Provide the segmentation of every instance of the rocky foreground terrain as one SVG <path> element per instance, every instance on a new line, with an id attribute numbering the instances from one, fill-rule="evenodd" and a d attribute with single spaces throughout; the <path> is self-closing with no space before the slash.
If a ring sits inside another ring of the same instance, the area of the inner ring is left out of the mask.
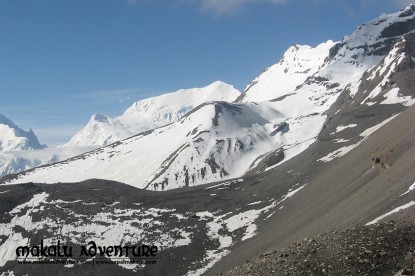
<path id="1" fill-rule="evenodd" d="M 396 221 L 392 220 L 388 222 L 350 228 L 339 232 L 335 231 L 303 240 L 282 249 L 269 252 L 250 260 L 246 260 L 244 264 L 220 275 L 330 275 L 414 275 L 415 265 L 415 224 L 414 220 Z"/>

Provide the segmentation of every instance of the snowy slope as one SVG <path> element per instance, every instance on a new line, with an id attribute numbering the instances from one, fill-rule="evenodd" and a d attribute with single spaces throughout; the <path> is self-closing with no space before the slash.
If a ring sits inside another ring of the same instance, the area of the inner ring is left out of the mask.
<path id="1" fill-rule="evenodd" d="M 324 63 L 325 58 L 328 56 L 330 48 L 334 45 L 334 41 L 328 41 L 313 48 L 307 45 L 293 45 L 287 50 L 280 61 L 268 68 L 250 83 L 245 90 L 244 93 L 237 101 L 250 102 L 248 101 L 261 102 L 277 98 L 295 91 L 296 87 L 304 83 L 306 79 L 316 73 Z"/>
<path id="2" fill-rule="evenodd" d="M 156 128 L 176 121 L 182 117 L 193 108 L 203 103 L 211 101 L 234 101 L 241 93 L 232 86 L 222 82 L 218 81 L 203 88 L 185 89 L 138 101 L 125 111 L 121 116 L 113 117 L 97 114 L 93 115 L 87 125 L 68 142 L 65 146 L 86 146 L 93 145 L 98 146 L 107 145 L 134 135 L 140 132 Z"/>

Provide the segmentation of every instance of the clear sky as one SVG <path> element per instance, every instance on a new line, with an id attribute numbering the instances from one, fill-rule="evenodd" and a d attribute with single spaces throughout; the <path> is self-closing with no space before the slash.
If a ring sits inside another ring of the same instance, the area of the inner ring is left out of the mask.
<path id="1" fill-rule="evenodd" d="M 0 0 L 0 111 L 24 129 L 33 128 L 42 143 L 53 145 L 65 142 L 88 121 L 92 114 L 120 115 L 134 101 L 183 88 L 202 87 L 216 80 L 222 80 L 241 90 L 265 68 L 278 61 L 288 47 L 293 44 L 306 44 L 314 46 L 329 39 L 336 41 L 351 33 L 356 26 L 374 18 L 385 12 L 394 12 L 415 0 Z"/>

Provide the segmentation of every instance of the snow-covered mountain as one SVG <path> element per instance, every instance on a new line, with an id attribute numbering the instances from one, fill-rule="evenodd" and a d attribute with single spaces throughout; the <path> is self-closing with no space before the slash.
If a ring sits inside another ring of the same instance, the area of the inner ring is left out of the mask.
<path id="1" fill-rule="evenodd" d="M 403 10 L 392 14 L 383 14 L 379 18 L 357 27 L 351 35 L 345 37 L 342 41 L 335 43 L 329 41 L 312 48 L 308 46 L 294 45 L 287 50 L 280 62 L 272 66 L 259 75 L 254 81 L 250 83 L 237 102 L 247 102 L 251 101 L 258 102 L 274 100 L 284 97 L 292 97 L 294 103 L 298 98 L 301 103 L 303 98 L 309 98 L 309 102 L 318 102 L 314 100 L 318 97 L 322 97 L 319 103 L 328 98 L 324 95 L 337 93 L 350 84 L 356 89 L 364 72 L 379 63 L 390 51 L 393 46 L 406 34 L 413 32 L 415 27 L 414 4 Z"/>
<path id="2" fill-rule="evenodd" d="M 331 40 L 321 44 L 314 48 L 307 45 L 293 45 L 285 52 L 281 60 L 277 63 L 266 69 L 248 85 L 237 101 L 249 102 L 250 101 L 259 102 L 271 100 L 292 92 L 308 78 L 317 72 L 323 64 L 329 53 L 329 50 L 336 44 Z"/>
<path id="3" fill-rule="evenodd" d="M 178 121 L 151 131 L 143 132 L 133 137 L 59 163 L 29 171 L 7 180 L 6 183 L 42 182 L 51 183 L 80 181 L 92 178 L 101 178 L 123 182 L 141 188 L 161 190 L 202 184 L 257 173 L 285 162 L 303 151 L 316 141 L 321 131 L 328 127 L 333 116 L 344 113 L 351 104 L 355 106 L 374 104 L 372 99 L 382 97 L 382 104 L 412 105 L 413 95 L 393 86 L 392 77 L 396 71 L 413 68 L 413 57 L 414 5 L 397 13 L 386 15 L 361 26 L 340 42 L 325 42 L 314 49 L 307 46 L 294 46 L 289 49 L 282 60 L 259 76 L 234 103 L 212 102 L 202 104 L 193 109 Z M 177 110 L 185 105 L 173 104 L 174 108 L 161 108 L 166 101 L 154 100 L 162 103 L 154 110 L 155 103 L 139 102 L 126 111 L 122 118 L 133 116 L 152 122 L 162 120 L 164 125 L 182 116 Z M 111 120 L 97 116 L 97 120 L 108 125 Z M 179 103 L 172 94 L 168 102 Z M 353 98 L 366 93 L 365 99 Z M 288 84 L 279 86 L 280 82 Z M 342 102 L 338 103 L 340 94 Z"/>
<path id="4" fill-rule="evenodd" d="M 29 131 L 25 131 L 20 128 L 16 125 L 9 119 L 0 113 L 0 152 L 3 152 L 19 150 L 32 150 L 41 149 L 46 147 L 46 145 L 41 145 L 39 142 L 37 137 L 31 128 Z"/>
<path id="5" fill-rule="evenodd" d="M 107 145 L 120 140 L 127 138 L 143 131 L 150 130 L 176 121 L 182 117 L 193 108 L 201 104 L 212 101 L 234 101 L 241 93 L 232 86 L 222 82 L 217 81 L 203 88 L 185 89 L 142 100 L 136 102 L 124 112 L 121 116 L 113 117 L 97 114 L 93 115 L 87 125 L 74 136 L 65 146 L 90 146 L 88 145 L 98 146 Z"/>
<path id="6" fill-rule="evenodd" d="M 10 173 L 18 172 L 32 167 L 38 165 L 38 163 L 27 160 L 16 155 L 17 152 L 38 150 L 46 148 L 46 145 L 40 144 L 36 135 L 32 130 L 26 131 L 20 128 L 4 115 L 0 114 L 0 177 Z"/>

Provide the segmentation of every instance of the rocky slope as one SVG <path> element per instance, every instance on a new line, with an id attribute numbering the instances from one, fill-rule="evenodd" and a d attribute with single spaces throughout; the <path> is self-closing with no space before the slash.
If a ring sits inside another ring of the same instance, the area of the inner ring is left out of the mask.
<path id="1" fill-rule="evenodd" d="M 274 169 L 265 172 L 257 176 L 256 190 L 266 183 L 270 185 L 268 192 L 290 182 L 293 190 L 305 183 L 305 187 L 295 194 L 292 201 L 287 202 L 278 208 L 272 217 L 260 223 L 260 234 L 244 243 L 240 243 L 233 249 L 233 253 L 225 257 L 211 270 L 212 274 L 224 272 L 256 256 L 288 246 L 301 240 L 334 230 L 338 231 L 352 226 L 371 224 L 398 218 L 408 218 L 413 222 L 415 209 L 414 192 L 415 173 L 412 168 L 415 164 L 414 128 L 410 126 L 415 110 L 413 106 L 403 111 L 400 103 L 386 108 L 370 106 L 360 106 L 340 119 L 332 119 L 319 136 L 319 140 L 298 156 Z M 389 121 L 387 112 L 400 113 Z M 344 145 L 342 140 L 353 140 Z M 398 271 L 396 267 L 388 267 L 393 271 Z M 354 119 L 360 123 L 353 126 Z M 327 156 L 336 157 L 327 161 Z M 404 246 L 395 250 L 406 250 Z M 368 124 L 373 125 L 368 130 Z M 333 134 L 333 129 L 338 131 Z"/>
<path id="2" fill-rule="evenodd" d="M 271 251 L 251 260 L 248 260 L 241 266 L 221 275 L 334 275 L 414 275 L 415 263 L 415 222 L 401 222 L 391 221 L 386 223 L 382 223 L 371 226 L 360 226 L 341 231 L 336 231 L 303 240 L 282 249 Z"/>

